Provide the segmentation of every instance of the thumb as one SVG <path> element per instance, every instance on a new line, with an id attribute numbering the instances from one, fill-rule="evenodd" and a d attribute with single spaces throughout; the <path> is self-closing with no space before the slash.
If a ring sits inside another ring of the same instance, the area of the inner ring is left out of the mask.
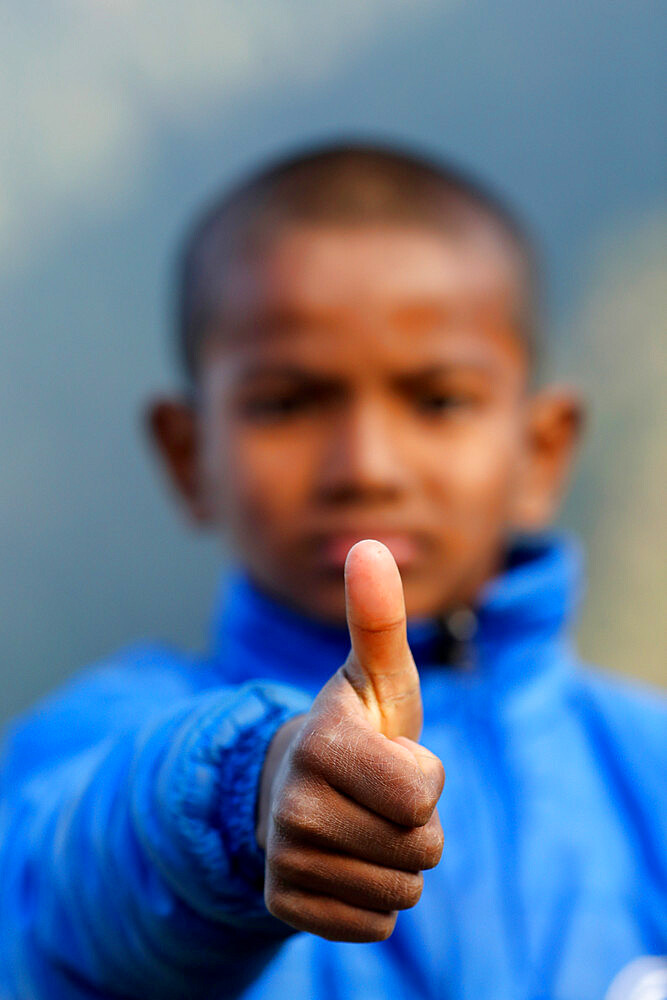
<path id="1" fill-rule="evenodd" d="M 352 649 L 344 668 L 345 675 L 370 713 L 378 730 L 388 737 L 404 736 L 416 741 L 419 737 L 422 723 L 422 708 L 418 673 L 407 641 L 405 608 L 402 583 L 397 565 L 389 549 L 377 540 L 365 540 L 356 543 L 349 551 L 345 566 L 346 614 Z"/>

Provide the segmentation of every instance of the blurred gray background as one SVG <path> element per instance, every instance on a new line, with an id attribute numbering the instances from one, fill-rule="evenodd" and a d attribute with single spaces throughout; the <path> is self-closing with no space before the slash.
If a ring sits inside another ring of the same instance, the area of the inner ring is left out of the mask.
<path id="1" fill-rule="evenodd" d="M 141 425 L 142 407 L 151 393 L 179 383 L 169 343 L 171 258 L 182 229 L 203 200 L 260 158 L 308 141 L 350 134 L 412 142 L 475 170 L 507 195 L 532 223 L 546 252 L 551 369 L 583 386 L 593 402 L 589 434 L 563 524 L 583 534 L 589 554 L 590 587 L 579 639 L 588 658 L 641 678 L 667 684 L 665 625 L 665 348 L 661 325 L 665 314 L 667 209 L 664 40 L 667 7 L 656 0 L 503 0 L 243 0 L 161 0 L 63 0 L 57 3 L 5 0 L 0 9 L 0 449 L 0 722 L 79 668 L 134 639 L 155 637 L 188 647 L 205 646 L 214 592 L 226 559 L 218 541 L 187 531 L 148 452 Z"/>

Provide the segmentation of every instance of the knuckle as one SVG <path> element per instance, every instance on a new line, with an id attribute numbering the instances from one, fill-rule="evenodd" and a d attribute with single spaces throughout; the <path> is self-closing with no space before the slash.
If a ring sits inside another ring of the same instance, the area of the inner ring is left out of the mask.
<path id="1" fill-rule="evenodd" d="M 266 882 L 264 892 L 264 900 L 266 908 L 271 914 L 279 919 L 287 920 L 287 909 L 284 897 L 273 880 L 269 878 Z"/>
<path id="2" fill-rule="evenodd" d="M 271 815 L 273 824 L 276 830 L 281 833 L 287 833 L 291 832 L 294 822 L 294 812 L 291 805 L 289 796 L 284 795 L 274 804 Z"/>
<path id="3" fill-rule="evenodd" d="M 379 790 L 379 799 L 378 806 L 383 816 L 404 827 L 410 828 L 423 825 L 419 820 L 423 811 L 423 798 L 421 776 L 417 768 L 389 756 L 385 758 L 380 757 L 373 760 L 372 771 L 375 789 Z M 425 822 L 430 818 L 426 816 Z"/>
<path id="4" fill-rule="evenodd" d="M 399 762 L 390 758 L 385 762 L 386 772 L 378 771 L 378 781 L 387 789 L 386 800 L 392 819 L 400 824 L 411 828 L 424 826 L 428 823 L 436 807 L 441 791 L 441 787 L 436 778 L 429 774 L 424 773 L 416 763 Z"/>
<path id="5" fill-rule="evenodd" d="M 444 845 L 444 834 L 438 819 L 438 822 L 430 822 L 422 828 L 422 869 L 428 869 L 436 867 L 441 858 Z M 437 821 L 437 814 L 435 814 L 435 818 Z"/>
<path id="6" fill-rule="evenodd" d="M 269 868 L 273 876 L 278 879 L 285 882 L 293 880 L 299 873 L 299 867 L 295 860 L 299 853 L 282 848 L 278 848 L 273 850 L 268 861 Z"/>
<path id="7" fill-rule="evenodd" d="M 417 794 L 412 805 L 412 811 L 411 818 L 413 827 L 422 827 L 426 826 L 431 818 L 437 802 L 437 798 L 428 787 L 423 787 Z"/>
<path id="8" fill-rule="evenodd" d="M 423 876 L 419 873 L 396 872 L 391 884 L 387 889 L 381 904 L 388 908 L 398 910 L 408 909 L 414 906 L 420 899 L 423 887 Z"/>
<path id="9" fill-rule="evenodd" d="M 275 803 L 271 814 L 274 827 L 282 836 L 306 836 L 318 831 L 320 826 L 313 798 L 302 789 L 294 788 L 285 789 Z"/>
<path id="10" fill-rule="evenodd" d="M 336 757 L 337 738 L 334 729 L 324 722 L 320 722 L 317 726 L 304 729 L 293 748 L 292 760 L 297 767 L 306 773 L 322 774 L 328 771 Z"/>
<path id="11" fill-rule="evenodd" d="M 429 822 L 435 810 L 442 791 L 444 780 L 444 768 L 440 762 L 434 760 L 432 773 L 428 775 L 424 774 L 415 795 L 414 806 L 414 826 L 424 826 Z"/>
<path id="12" fill-rule="evenodd" d="M 267 909 L 271 915 L 296 929 L 309 930 L 313 929 L 311 925 L 312 918 L 308 914 L 306 909 L 300 901 L 298 894 L 291 890 L 283 889 L 269 882 L 265 887 L 264 900 Z"/>
<path id="13" fill-rule="evenodd" d="M 321 744 L 321 737 L 318 729 L 307 728 L 302 732 L 293 746 L 292 755 L 292 761 L 299 768 L 307 772 L 316 768 L 320 764 Z"/>
<path id="14" fill-rule="evenodd" d="M 396 903 L 396 908 L 405 909 L 413 907 L 420 899 L 423 889 L 423 877 L 420 872 L 419 874 L 404 876 L 404 882 L 400 899 L 400 906 Z"/>

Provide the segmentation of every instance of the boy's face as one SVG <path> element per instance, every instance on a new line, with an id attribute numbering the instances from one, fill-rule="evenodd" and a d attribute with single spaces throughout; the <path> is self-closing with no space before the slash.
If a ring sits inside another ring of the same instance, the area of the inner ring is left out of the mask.
<path id="1" fill-rule="evenodd" d="M 483 584 L 497 571 L 509 532 L 541 525 L 551 515 L 577 421 L 574 404 L 563 396 L 537 400 L 528 393 L 528 354 L 515 325 L 521 294 L 518 268 L 507 247 L 487 227 L 451 238 L 420 228 L 367 226 L 353 228 L 293 225 L 230 270 L 224 288 L 225 312 L 215 333 L 207 336 L 201 348 L 198 411 L 188 413 L 183 404 L 157 402 L 152 413 L 153 429 L 196 518 L 226 530 L 251 576 L 263 589 L 307 614 L 329 621 L 344 621 L 343 565 L 350 546 L 363 537 L 379 538 L 391 549 L 402 571 L 408 614 L 420 618 L 473 600 Z M 172 442 L 179 424 L 180 454 Z"/>

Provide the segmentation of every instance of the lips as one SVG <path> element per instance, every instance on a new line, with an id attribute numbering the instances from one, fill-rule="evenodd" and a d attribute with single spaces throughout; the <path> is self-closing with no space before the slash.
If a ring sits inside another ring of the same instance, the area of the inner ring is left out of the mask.
<path id="1" fill-rule="evenodd" d="M 371 538 L 381 542 L 390 550 L 400 568 L 408 568 L 418 560 L 423 552 L 423 541 L 413 532 L 392 532 L 385 531 L 377 532 L 347 532 L 327 533 L 319 538 L 316 547 L 318 560 L 330 569 L 342 569 L 349 551 L 354 544 L 362 539 Z"/>

